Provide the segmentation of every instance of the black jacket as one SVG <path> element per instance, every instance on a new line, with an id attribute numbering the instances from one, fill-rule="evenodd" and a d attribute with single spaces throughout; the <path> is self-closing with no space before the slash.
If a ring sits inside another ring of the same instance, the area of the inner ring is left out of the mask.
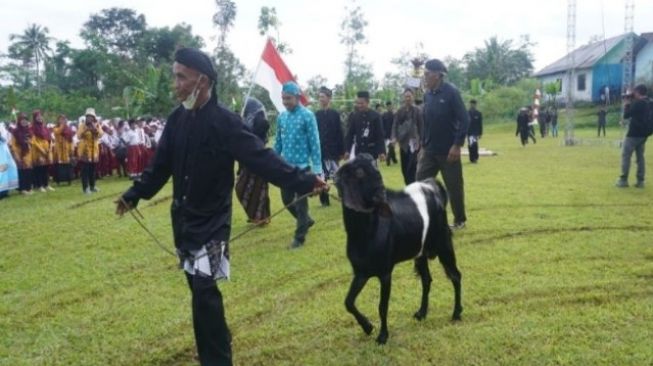
<path id="1" fill-rule="evenodd" d="M 438 89 L 429 91 L 425 93 L 423 110 L 424 116 L 424 134 L 422 137 L 422 141 L 425 151 L 437 155 L 448 155 L 449 151 L 453 145 L 463 146 L 465 141 L 469 124 L 469 116 L 463 102 L 459 92 L 454 86 L 447 82 L 443 82 Z"/>
<path id="2" fill-rule="evenodd" d="M 344 143 L 344 139 L 340 115 L 338 112 L 332 109 L 322 110 L 322 109 L 315 112 L 320 138 L 322 160 L 334 160 L 338 161 L 345 152 Z"/>
<path id="3" fill-rule="evenodd" d="M 470 121 L 469 127 L 467 133 L 468 136 L 481 136 L 483 133 L 483 117 L 481 112 L 477 110 L 470 109 L 468 113 L 469 113 L 469 117 Z"/>
<path id="4" fill-rule="evenodd" d="M 386 112 L 382 114 L 382 120 L 384 132 L 384 135 L 385 139 L 391 139 L 392 131 L 393 124 L 395 116 L 393 112 L 389 111 L 386 111 Z"/>
<path id="5" fill-rule="evenodd" d="M 141 198 L 150 199 L 166 184 L 171 175 L 173 180 L 173 199 L 171 213 L 175 245 L 180 249 L 195 250 L 212 240 L 229 240 L 231 226 L 232 194 L 234 183 L 234 161 L 236 160 L 267 181 L 302 194 L 311 191 L 316 181 L 315 177 L 287 164 L 272 150 L 264 146 L 261 140 L 247 129 L 239 116 L 218 105 L 212 98 L 205 106 L 196 111 L 187 111 L 181 105 L 169 116 L 154 157 L 141 176 L 123 196 L 125 200 L 135 205 Z"/>
<path id="6" fill-rule="evenodd" d="M 381 154 L 385 154 L 385 149 L 384 132 L 380 115 L 375 111 L 369 109 L 363 112 L 358 111 L 352 112 L 349 116 L 346 136 L 345 141 L 347 152 L 350 152 L 353 144 L 356 144 L 355 154 L 368 153 L 376 159 Z"/>
<path id="7" fill-rule="evenodd" d="M 628 127 L 627 137 L 648 137 L 647 128 L 647 123 L 649 103 L 647 98 L 639 100 L 636 100 L 625 107 L 624 114 L 624 118 L 626 119 L 630 118 L 629 129 Z"/>

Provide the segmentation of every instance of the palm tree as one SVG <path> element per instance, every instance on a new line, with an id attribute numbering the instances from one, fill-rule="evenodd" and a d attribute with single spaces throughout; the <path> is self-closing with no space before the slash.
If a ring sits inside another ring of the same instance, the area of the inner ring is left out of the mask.
<path id="1" fill-rule="evenodd" d="M 40 95 L 40 63 L 48 57 L 48 53 L 52 51 L 49 45 L 50 41 L 54 38 L 48 36 L 49 29 L 36 24 L 31 24 L 24 30 L 23 34 L 10 34 L 9 39 L 14 42 L 10 47 L 16 50 L 22 55 L 24 56 L 24 61 L 33 60 L 36 68 L 36 74 L 37 88 Z"/>

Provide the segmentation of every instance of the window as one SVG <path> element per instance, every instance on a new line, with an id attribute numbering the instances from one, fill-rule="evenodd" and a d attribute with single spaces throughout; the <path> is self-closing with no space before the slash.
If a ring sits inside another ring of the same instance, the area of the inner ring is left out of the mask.
<path id="1" fill-rule="evenodd" d="M 586 89 L 586 74 L 579 74 L 577 77 L 577 91 L 585 91 Z"/>
<path id="2" fill-rule="evenodd" d="M 558 92 L 562 92 L 562 80 L 561 78 L 557 78 L 556 81 L 556 83 L 558 87 Z"/>

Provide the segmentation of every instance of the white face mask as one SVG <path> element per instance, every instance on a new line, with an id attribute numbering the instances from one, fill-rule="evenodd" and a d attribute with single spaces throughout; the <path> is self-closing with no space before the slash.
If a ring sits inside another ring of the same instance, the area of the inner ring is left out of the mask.
<path id="1" fill-rule="evenodd" d="M 190 110 L 192 110 L 195 105 L 200 91 L 198 87 L 204 75 L 200 75 L 193 90 L 189 95 L 182 103 L 185 109 Z"/>

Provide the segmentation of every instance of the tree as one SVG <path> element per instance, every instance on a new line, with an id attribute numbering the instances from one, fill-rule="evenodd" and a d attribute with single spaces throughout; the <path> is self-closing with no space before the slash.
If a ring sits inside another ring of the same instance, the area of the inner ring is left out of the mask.
<path id="1" fill-rule="evenodd" d="M 186 47 L 201 48 L 205 45 L 203 39 L 199 36 L 193 35 L 192 30 L 192 26 L 184 23 L 174 25 L 172 29 L 168 27 L 156 28 L 151 28 L 146 30 L 142 44 L 142 51 L 149 61 L 157 65 L 172 63 L 175 51 L 180 47 Z"/>
<path id="2" fill-rule="evenodd" d="M 9 39 L 14 42 L 10 46 L 10 56 L 19 57 L 25 66 L 33 61 L 36 71 L 36 77 L 37 89 L 40 94 L 40 65 L 42 61 L 46 59 L 51 51 L 49 44 L 52 38 L 48 36 L 49 29 L 36 24 L 32 24 L 21 34 L 10 34 Z"/>
<path id="3" fill-rule="evenodd" d="M 446 56 L 443 61 L 446 66 L 448 71 L 447 78 L 451 83 L 455 85 L 460 89 L 467 89 L 468 87 L 467 73 L 462 60 L 460 60 L 450 56 Z"/>
<path id="4" fill-rule="evenodd" d="M 237 12 L 237 8 L 235 2 L 231 0 L 215 0 L 218 10 L 213 16 L 213 22 L 215 26 L 219 27 L 220 33 L 218 47 L 225 46 L 226 44 L 226 38 L 228 33 L 233 26 Z"/>
<path id="5" fill-rule="evenodd" d="M 220 77 L 217 83 L 217 91 L 220 98 L 230 104 L 232 100 L 238 101 L 242 98 L 239 83 L 245 73 L 245 69 L 238 59 L 229 48 L 226 42 L 227 35 L 234 23 L 237 11 L 234 1 L 230 0 L 216 0 L 218 11 L 214 14 L 213 19 L 214 25 L 220 29 L 220 33 L 217 46 L 215 50 L 215 58 L 217 62 L 217 72 Z"/>
<path id="6" fill-rule="evenodd" d="M 265 35 L 273 40 L 276 46 L 277 50 L 280 54 L 291 54 L 292 50 L 287 43 L 282 42 L 279 34 L 279 30 L 281 23 L 277 15 L 275 7 L 271 7 L 263 6 L 260 11 L 258 22 L 259 35 Z M 276 37 L 269 35 L 273 29 L 276 33 Z"/>
<path id="7" fill-rule="evenodd" d="M 351 6 L 345 6 L 345 17 L 341 23 L 341 32 L 340 34 L 341 44 L 345 45 L 347 49 L 345 64 L 346 74 L 346 81 L 352 77 L 355 70 L 363 62 L 359 60 L 357 47 L 367 42 L 367 41 L 364 31 L 368 23 L 364 18 L 363 12 L 360 6 L 357 5 L 356 0 L 351 0 Z"/>
<path id="8" fill-rule="evenodd" d="M 327 79 L 323 76 L 318 74 L 314 76 L 307 80 L 307 85 L 305 91 L 312 99 L 316 100 L 318 97 L 320 88 L 327 85 Z"/>
<path id="9" fill-rule="evenodd" d="M 144 14 L 137 14 L 133 9 L 119 8 L 111 8 L 109 9 L 104 9 L 98 14 L 93 14 L 90 18 L 83 26 L 80 35 L 91 48 L 102 49 L 112 53 L 131 58 L 136 58 L 140 44 L 147 26 Z"/>
<path id="10" fill-rule="evenodd" d="M 466 64 L 467 76 L 469 80 L 476 78 L 486 81 L 489 81 L 504 85 L 510 85 L 525 77 L 530 75 L 533 69 L 533 56 L 530 50 L 534 43 L 530 42 L 528 36 L 523 36 L 518 44 L 515 47 L 512 40 L 501 41 L 495 36 L 487 40 L 483 48 L 478 48 L 464 56 L 464 60 Z"/>

